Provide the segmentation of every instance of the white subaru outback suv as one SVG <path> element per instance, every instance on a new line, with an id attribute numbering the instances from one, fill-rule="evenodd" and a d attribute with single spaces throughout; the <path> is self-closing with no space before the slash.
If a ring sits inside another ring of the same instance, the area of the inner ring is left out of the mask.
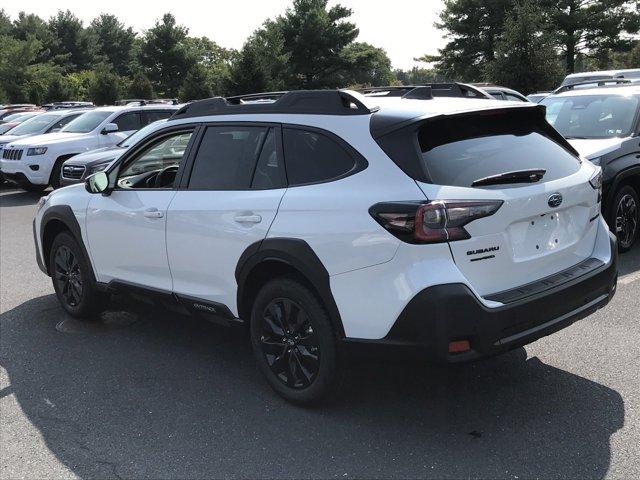
<path id="1" fill-rule="evenodd" d="M 513 349 L 563 328 L 606 305 L 615 293 L 617 276 L 615 238 L 600 215 L 600 168 L 580 159 L 571 146 L 545 121 L 544 108 L 533 104 L 434 96 L 424 86 L 419 93 L 369 97 L 347 91 L 301 91 L 253 97 L 216 98 L 190 103 L 122 155 L 107 170 L 90 176 L 85 183 L 62 188 L 42 199 L 33 225 L 39 266 L 52 280 L 58 299 L 67 313 L 81 318 L 97 314 L 110 291 L 146 296 L 159 305 L 230 325 L 247 325 L 259 367 L 272 387 L 285 398 L 296 403 L 313 403 L 328 394 L 340 376 L 342 355 L 349 344 L 400 345 L 421 349 L 426 358 L 447 362 L 468 361 Z"/>
<path id="2" fill-rule="evenodd" d="M 42 191 L 50 184 L 54 189 L 60 187 L 62 163 L 69 158 L 79 153 L 115 145 L 143 126 L 160 119 L 170 117 L 177 108 L 165 105 L 150 105 L 146 106 L 107 107 L 97 108 L 84 113 L 64 126 L 59 132 L 33 136 L 15 141 L 5 145 L 0 160 L 0 167 L 3 177 L 29 191 Z"/>

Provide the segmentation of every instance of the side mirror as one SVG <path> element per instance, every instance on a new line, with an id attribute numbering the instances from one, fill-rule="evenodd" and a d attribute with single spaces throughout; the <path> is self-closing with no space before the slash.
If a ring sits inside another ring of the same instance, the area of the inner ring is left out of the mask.
<path id="1" fill-rule="evenodd" d="M 113 123 L 107 123 L 104 127 L 101 132 L 101 134 L 105 135 L 111 133 L 117 132 L 119 129 L 117 124 Z"/>
<path id="2" fill-rule="evenodd" d="M 106 191 L 109 185 L 109 178 L 105 172 L 101 171 L 94 174 L 88 177 L 85 181 L 85 187 L 88 192 L 93 194 L 102 193 Z"/>

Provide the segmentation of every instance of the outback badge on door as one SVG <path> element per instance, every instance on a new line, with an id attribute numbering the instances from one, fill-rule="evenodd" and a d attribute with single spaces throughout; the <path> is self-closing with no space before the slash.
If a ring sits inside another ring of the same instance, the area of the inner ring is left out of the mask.
<path id="1" fill-rule="evenodd" d="M 551 195 L 550 195 L 548 199 L 548 203 L 549 207 L 553 208 L 557 208 L 558 207 L 562 204 L 563 200 L 563 196 L 559 193 L 555 193 Z"/>

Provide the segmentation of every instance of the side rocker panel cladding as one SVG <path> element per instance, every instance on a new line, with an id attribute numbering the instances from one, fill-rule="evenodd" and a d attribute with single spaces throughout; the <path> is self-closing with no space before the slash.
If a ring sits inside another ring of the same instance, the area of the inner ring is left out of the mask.
<path id="1" fill-rule="evenodd" d="M 293 238 L 269 238 L 260 242 L 256 242 L 248 247 L 241 256 L 238 262 L 235 274 L 238 286 L 237 297 L 239 313 L 241 309 L 241 303 L 244 297 L 246 284 L 251 272 L 263 262 L 272 261 L 280 262 L 296 270 L 312 284 L 328 311 L 334 326 L 340 336 L 344 338 L 344 330 L 338 309 L 331 291 L 329 273 L 311 247 L 304 240 Z"/>

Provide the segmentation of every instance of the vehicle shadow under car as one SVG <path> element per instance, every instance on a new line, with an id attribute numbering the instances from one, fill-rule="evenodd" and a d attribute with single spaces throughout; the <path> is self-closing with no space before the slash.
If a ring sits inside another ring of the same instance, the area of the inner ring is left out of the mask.
<path id="1" fill-rule="evenodd" d="M 0 397 L 12 396 L 42 435 L 52 453 L 79 477 L 173 478 L 235 477 L 248 478 L 327 478 L 332 477 L 405 478 L 604 477 L 610 464 L 610 436 L 624 425 L 624 400 L 615 390 L 528 357 L 524 349 L 470 365 L 450 367 L 431 366 L 395 355 L 375 361 L 348 361 L 342 393 L 322 408 L 302 409 L 280 400 L 267 386 L 257 369 L 245 334 L 198 320 L 140 308 L 134 310 L 118 302 L 95 324 L 80 323 L 64 315 L 52 294 L 28 301 L 0 315 L 0 363 L 8 374 L 10 385 L 0 392 Z"/>

